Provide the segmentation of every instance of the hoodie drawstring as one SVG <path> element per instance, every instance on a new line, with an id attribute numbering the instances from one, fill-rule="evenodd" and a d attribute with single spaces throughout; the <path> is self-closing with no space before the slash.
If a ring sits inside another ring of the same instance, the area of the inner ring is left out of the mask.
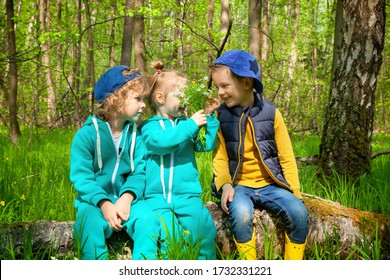
<path id="1" fill-rule="evenodd" d="M 93 123 L 96 131 L 96 146 L 97 154 L 98 166 L 101 172 L 103 166 L 101 148 L 101 139 L 99 131 L 99 128 L 96 117 L 93 117 L 92 120 Z M 131 172 L 134 172 L 135 168 L 134 159 L 134 153 L 136 141 L 137 125 L 134 123 L 132 131 L 132 137 L 130 149 L 129 154 L 130 152 L 130 160 Z M 114 187 L 114 183 L 118 166 L 120 159 L 120 155 L 121 154 L 117 155 L 117 162 L 113 172 L 112 181 Z M 113 189 L 114 196 L 117 190 Z M 126 130 L 125 136 L 126 137 L 127 136 L 127 132 Z M 126 143 L 126 139 L 125 137 L 124 143 Z"/>
<path id="2" fill-rule="evenodd" d="M 131 172 L 134 172 L 135 168 L 134 163 L 134 153 L 136 138 L 137 126 L 135 122 L 133 125 L 132 136 L 132 138 L 130 150 L 130 158 Z"/>
<path id="3" fill-rule="evenodd" d="M 100 136 L 99 129 L 97 121 L 95 117 L 93 117 L 92 120 L 93 123 L 97 134 L 96 138 L 97 148 L 96 146 L 97 152 L 98 162 L 98 166 L 101 172 L 103 166 L 101 152 L 101 141 Z"/>

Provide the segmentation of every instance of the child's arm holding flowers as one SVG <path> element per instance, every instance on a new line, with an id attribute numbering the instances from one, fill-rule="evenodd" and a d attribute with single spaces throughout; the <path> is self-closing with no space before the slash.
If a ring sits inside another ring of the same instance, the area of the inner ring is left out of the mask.
<path id="1" fill-rule="evenodd" d="M 212 96 L 212 92 L 202 83 L 198 83 L 193 80 L 185 89 L 183 94 L 180 97 L 182 105 L 185 106 L 188 113 L 194 115 L 190 118 L 193 118 L 196 123 L 195 118 L 201 117 L 197 113 L 201 112 L 207 117 L 207 121 L 201 125 L 198 124 L 199 128 L 198 136 L 197 136 L 195 144 L 195 150 L 199 152 L 208 151 L 215 149 L 216 133 L 219 126 L 219 122 L 216 117 L 212 115 L 219 105 L 219 103 L 216 98 Z"/>

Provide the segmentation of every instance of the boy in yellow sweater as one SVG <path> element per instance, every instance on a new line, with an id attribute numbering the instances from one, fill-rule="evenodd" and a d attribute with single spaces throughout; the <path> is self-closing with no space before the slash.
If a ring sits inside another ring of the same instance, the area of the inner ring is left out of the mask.
<path id="1" fill-rule="evenodd" d="M 263 87 L 260 77 L 260 71 L 256 58 L 242 50 L 233 50 L 227 52 L 216 60 L 211 67 L 212 80 L 218 91 L 218 95 L 222 103 L 217 112 L 220 123 L 216 148 L 213 159 L 214 183 L 217 191 L 221 196 L 221 207 L 228 214 L 232 224 L 232 230 L 238 251 L 243 259 L 256 259 L 255 235 L 253 227 L 254 208 L 264 208 L 278 215 L 284 220 L 286 227 L 285 259 L 303 259 L 305 245 L 308 228 L 308 212 L 301 199 L 300 186 L 297 167 L 290 139 L 280 111 L 271 103 L 261 98 Z"/>

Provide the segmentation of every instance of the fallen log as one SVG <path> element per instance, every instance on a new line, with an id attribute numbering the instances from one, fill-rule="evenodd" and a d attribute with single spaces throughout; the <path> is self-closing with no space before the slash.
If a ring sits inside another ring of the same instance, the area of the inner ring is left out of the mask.
<path id="1" fill-rule="evenodd" d="M 342 258 L 351 253 L 355 245 L 360 246 L 365 242 L 373 241 L 376 237 L 381 243 L 381 250 L 385 259 L 390 259 L 390 216 L 382 215 L 366 211 L 361 211 L 354 208 L 345 207 L 338 203 L 307 194 L 302 194 L 304 202 L 309 212 L 309 229 L 306 249 L 311 250 L 317 245 L 335 241 L 342 247 L 338 249 Z M 281 256 L 283 255 L 284 247 L 284 226 L 282 220 L 264 210 L 255 209 L 256 242 L 258 258 L 265 258 L 267 253 L 265 247 L 266 242 L 271 242 L 274 252 Z M 230 229 L 230 222 L 228 217 L 221 209 L 218 204 L 209 202 L 207 206 L 212 216 L 217 228 L 217 246 L 221 251 L 222 254 L 230 254 L 235 247 Z"/>
<path id="2" fill-rule="evenodd" d="M 303 194 L 303 200 L 309 212 L 309 230 L 306 250 L 312 249 L 316 246 L 333 240 L 341 246 L 341 254 L 347 255 L 357 246 L 376 238 L 381 242 L 381 250 L 385 259 L 390 259 L 390 216 L 382 215 L 343 206 L 338 203 L 307 194 Z M 14 254 L 22 258 L 25 245 L 30 244 L 32 252 L 40 251 L 55 252 L 60 256 L 72 254 L 74 247 L 74 243 L 72 231 L 73 222 L 35 221 L 37 222 L 5 224 L 0 225 L 1 250 L 14 250 Z M 271 244 L 273 251 L 282 257 L 284 248 L 284 226 L 281 220 L 264 210 L 255 210 L 255 223 L 258 258 L 267 258 L 270 246 L 266 248 L 265 244 Z M 216 242 L 221 255 L 233 255 L 235 248 L 230 228 L 231 225 L 227 214 L 222 211 L 218 203 L 209 202 L 205 205 L 209 209 L 217 229 L 217 235 Z M 116 253 L 119 259 L 123 258 L 130 259 L 132 242 L 125 233 L 115 233 L 108 241 L 109 247 Z"/>
<path id="3" fill-rule="evenodd" d="M 318 164 L 319 156 L 320 155 L 311 155 L 313 156 L 301 157 L 295 157 L 296 160 L 298 164 L 314 165 Z M 371 159 L 372 160 L 382 155 L 386 155 L 390 154 L 390 150 L 383 150 L 385 151 L 381 151 L 373 153 L 372 152 Z"/>

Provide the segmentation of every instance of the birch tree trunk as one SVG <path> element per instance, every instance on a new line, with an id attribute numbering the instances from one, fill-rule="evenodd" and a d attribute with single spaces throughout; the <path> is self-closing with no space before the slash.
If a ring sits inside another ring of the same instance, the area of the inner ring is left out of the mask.
<path id="1" fill-rule="evenodd" d="M 291 11 L 292 15 L 293 26 L 291 34 L 291 49 L 288 67 L 287 73 L 288 75 L 288 85 L 284 95 L 284 107 L 289 111 L 297 111 L 293 108 L 290 108 L 293 88 L 294 82 L 294 74 L 296 67 L 298 59 L 298 31 L 299 25 L 300 9 L 298 4 L 296 0 L 292 0 L 292 7 Z M 297 101 L 292 103 L 296 103 L 300 100 L 295 100 Z"/>
<path id="2" fill-rule="evenodd" d="M 40 45 L 42 56 L 42 63 L 44 67 L 40 69 L 43 71 L 43 77 L 45 77 L 45 83 L 46 87 L 44 91 L 47 92 L 47 105 L 48 111 L 46 116 L 49 126 L 55 125 L 54 120 L 56 113 L 56 103 L 52 76 L 51 69 L 51 56 L 50 52 L 51 46 L 50 37 L 46 37 L 48 38 Z M 50 30 L 50 21 L 48 20 L 51 16 L 50 11 L 50 2 L 46 0 L 39 0 L 39 9 L 40 35 L 43 36 Z"/>
<path id="3" fill-rule="evenodd" d="M 223 35 L 227 33 L 229 27 L 229 23 L 231 18 L 230 13 L 230 5 L 229 0 L 221 0 L 221 4 L 220 23 L 220 31 Z"/>
<path id="4" fill-rule="evenodd" d="M 365 1 L 341 0 L 337 2 L 336 25 L 334 39 L 334 52 L 332 70 L 332 75 L 328 106 L 326 112 L 324 126 L 320 148 L 319 171 L 328 174 L 332 174 L 332 169 L 351 178 L 356 179 L 363 174 L 371 171 L 371 145 L 375 107 L 375 92 L 378 73 L 382 63 L 382 53 L 384 46 L 385 18 L 385 0 Z"/>

